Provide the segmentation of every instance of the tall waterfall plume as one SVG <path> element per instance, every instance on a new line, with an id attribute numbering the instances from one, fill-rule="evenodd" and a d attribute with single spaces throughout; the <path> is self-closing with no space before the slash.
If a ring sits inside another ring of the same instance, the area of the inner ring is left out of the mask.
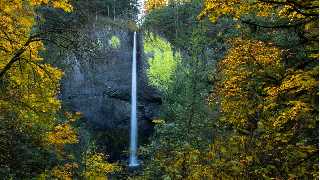
<path id="1" fill-rule="evenodd" d="M 130 134 L 130 151 L 129 166 L 132 167 L 138 166 L 139 164 L 137 157 L 137 135 L 138 131 L 137 122 L 137 77 L 136 58 L 136 54 L 137 50 L 136 46 L 137 42 L 136 43 L 137 36 L 135 31 L 134 34 L 133 49 L 132 68 L 132 79 L 131 98 L 131 107 Z"/>

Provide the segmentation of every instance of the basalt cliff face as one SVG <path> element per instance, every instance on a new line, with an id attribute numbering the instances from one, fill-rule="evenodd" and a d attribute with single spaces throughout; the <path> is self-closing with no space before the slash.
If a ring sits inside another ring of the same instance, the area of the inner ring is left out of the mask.
<path id="1" fill-rule="evenodd" d="M 74 111 L 79 111 L 83 113 L 83 117 L 88 123 L 99 135 L 98 141 L 109 154 L 113 155 L 112 149 L 117 148 L 124 150 L 128 147 L 129 131 L 130 122 L 131 76 L 133 33 L 127 30 L 113 28 L 106 26 L 97 27 L 93 25 L 89 25 L 83 31 L 95 45 L 94 51 L 86 51 L 79 53 L 75 52 L 69 54 L 64 62 L 66 63 L 68 68 L 65 69 L 65 75 L 62 81 L 61 94 L 61 98 L 64 105 Z M 139 138 L 140 142 L 152 132 L 151 120 L 159 115 L 159 107 L 161 103 L 161 98 L 159 93 L 154 89 L 148 85 L 146 74 L 147 64 L 146 59 L 143 53 L 142 38 L 138 36 L 137 68 L 138 80 L 137 85 L 138 95 L 137 110 Z M 110 137 L 110 133 L 119 137 Z M 114 156 L 120 156 L 117 152 Z M 116 159 L 119 157 L 112 157 Z"/>

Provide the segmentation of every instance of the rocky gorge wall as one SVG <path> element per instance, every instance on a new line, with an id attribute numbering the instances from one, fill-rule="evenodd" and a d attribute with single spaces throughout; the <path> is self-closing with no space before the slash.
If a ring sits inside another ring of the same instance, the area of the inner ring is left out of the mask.
<path id="1" fill-rule="evenodd" d="M 127 150 L 129 137 L 130 116 L 131 76 L 133 33 L 128 30 L 115 28 L 108 26 L 101 26 L 90 25 L 82 30 L 97 47 L 91 52 L 76 52 L 67 54 L 65 61 L 68 67 L 65 71 L 65 75 L 62 81 L 61 96 L 64 105 L 74 111 L 79 111 L 83 113 L 83 116 L 89 125 L 92 126 L 98 137 L 98 144 L 102 144 L 102 148 L 110 154 L 112 159 L 117 159 L 120 157 L 119 152 L 113 152 L 115 148 L 122 150 Z M 138 34 L 138 49 L 137 58 L 138 80 L 137 84 L 138 96 L 137 109 L 139 140 L 140 144 L 151 134 L 152 130 L 151 120 L 159 115 L 159 107 L 161 103 L 161 98 L 159 93 L 153 88 L 148 85 L 146 73 L 147 65 L 146 59 L 143 53 L 142 38 Z M 119 40 L 114 44 L 113 39 Z"/>

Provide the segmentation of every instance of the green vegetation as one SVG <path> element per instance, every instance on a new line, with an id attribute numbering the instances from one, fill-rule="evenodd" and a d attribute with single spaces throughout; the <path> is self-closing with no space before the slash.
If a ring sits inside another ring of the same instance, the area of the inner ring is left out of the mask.
<path id="1" fill-rule="evenodd" d="M 160 37 L 151 34 L 145 39 L 144 44 L 144 50 L 146 54 L 150 53 L 153 57 L 148 58 L 149 67 L 147 71 L 148 77 L 151 84 L 156 87 L 162 90 L 167 90 L 172 82 L 173 77 L 172 77 L 175 72 L 177 66 L 180 62 L 180 54 L 178 53 L 173 53 L 173 51 L 170 44 L 166 41 Z"/>
<path id="2" fill-rule="evenodd" d="M 112 36 L 110 40 L 110 44 L 112 48 L 116 49 L 120 47 L 121 44 L 119 43 L 121 43 L 119 38 L 116 36 Z"/>

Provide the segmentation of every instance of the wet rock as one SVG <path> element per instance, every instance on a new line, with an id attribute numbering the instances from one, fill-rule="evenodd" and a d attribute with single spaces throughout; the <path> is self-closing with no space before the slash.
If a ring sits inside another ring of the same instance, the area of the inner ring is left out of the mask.
<path id="1" fill-rule="evenodd" d="M 112 129 L 112 132 L 129 130 L 131 89 L 132 42 L 133 33 L 127 30 L 123 30 L 112 28 L 107 26 L 105 27 L 85 28 L 82 33 L 86 33 L 90 38 L 90 42 L 96 43 L 95 48 L 88 52 L 69 53 L 67 57 L 64 61 L 69 68 L 65 69 L 65 75 L 62 81 L 61 94 L 61 98 L 64 105 L 70 108 L 74 111 L 79 111 L 83 113 L 84 117 L 93 128 L 103 131 Z M 159 107 L 161 103 L 161 96 L 159 92 L 148 85 L 146 73 L 147 65 L 146 58 L 144 58 L 141 36 L 138 36 L 139 40 L 137 57 L 138 79 L 137 89 L 138 91 L 138 119 L 140 136 L 148 136 L 152 130 L 151 120 L 159 115 Z M 120 40 L 119 46 L 115 47 L 110 44 L 110 39 L 115 36 Z"/>

